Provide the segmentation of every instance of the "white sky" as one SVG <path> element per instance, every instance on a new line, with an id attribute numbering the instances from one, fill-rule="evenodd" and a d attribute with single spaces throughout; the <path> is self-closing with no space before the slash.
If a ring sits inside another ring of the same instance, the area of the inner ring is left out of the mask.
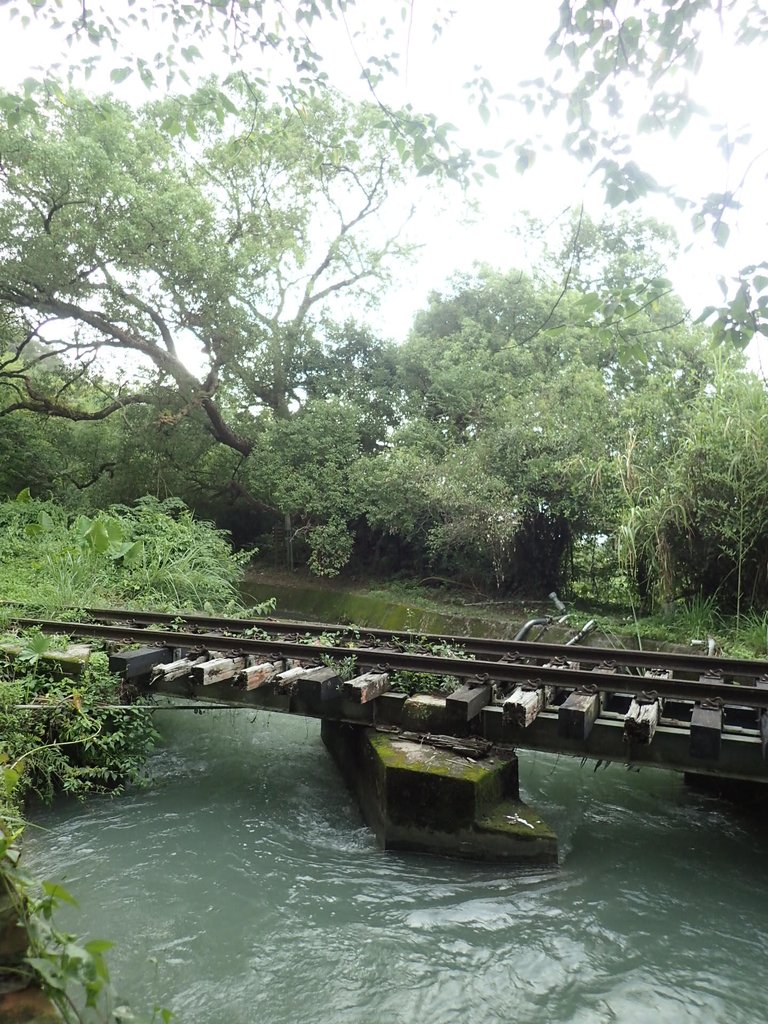
<path id="1" fill-rule="evenodd" d="M 600 191 L 586 169 L 558 150 L 563 124 L 529 120 L 517 103 L 501 102 L 486 127 L 468 101 L 464 83 L 475 76 L 479 65 L 498 95 L 514 92 L 521 79 L 551 75 L 551 66 L 543 55 L 550 32 L 557 26 L 559 0 L 453 0 L 454 15 L 436 44 L 431 40 L 435 0 L 415 0 L 411 23 L 393 22 L 399 35 L 393 45 L 407 55 L 407 71 L 381 89 L 382 98 L 396 104 L 408 102 L 458 126 L 463 144 L 501 150 L 512 138 L 520 141 L 537 133 L 552 146 L 552 153 L 541 153 L 531 171 L 517 175 L 512 154 L 498 162 L 500 180 L 490 179 L 472 195 L 479 208 L 473 224 L 467 223 L 465 205 L 458 189 L 447 188 L 439 215 L 425 202 L 410 228 L 411 239 L 423 245 L 416 263 L 384 299 L 379 319 L 385 334 L 398 339 L 405 336 L 415 311 L 424 305 L 429 290 L 442 287 L 450 275 L 482 260 L 504 271 L 528 263 L 525 243 L 511 231 L 522 211 L 528 211 L 548 224 L 582 203 L 595 219 L 603 214 Z M 741 179 L 745 163 L 757 156 L 741 194 L 744 209 L 731 221 L 732 235 L 725 250 L 715 245 L 709 233 L 691 234 L 688 216 L 662 200 L 622 208 L 653 215 L 675 226 L 682 241 L 678 262 L 669 270 L 676 287 L 694 313 L 721 300 L 717 276 L 731 277 L 744 265 L 766 259 L 768 199 L 764 185 L 767 170 L 768 126 L 764 110 L 763 80 L 768 52 L 765 47 L 733 48 L 714 20 L 708 33 L 704 66 L 692 87 L 693 98 L 708 109 L 712 120 L 688 129 L 675 141 L 667 135 L 639 138 L 634 158 L 664 183 L 676 184 L 683 193 L 696 197 L 725 190 Z M 61 38 L 33 26 L 23 31 L 0 6 L 0 85 L 13 88 L 37 66 L 55 60 L 62 46 Z M 351 94 L 364 97 L 355 51 L 342 25 L 326 22 L 315 33 L 316 46 L 326 57 L 332 83 Z M 755 137 L 746 159 L 740 156 L 729 168 L 717 150 L 711 123 L 750 127 Z M 99 92 L 109 88 L 107 75 L 116 60 L 106 48 L 102 58 L 107 71 L 95 74 L 87 87 Z M 205 49 L 200 74 L 230 70 L 217 53 Z M 637 113 L 647 100 L 643 83 L 633 93 L 624 100 Z M 115 88 L 116 94 L 141 101 L 147 93 L 129 83 Z M 358 0 L 358 11 L 388 10 L 382 2 L 375 9 L 370 0 Z M 366 55 L 373 48 L 358 42 L 359 54 Z M 145 43 L 139 36 L 133 46 L 140 50 Z"/>

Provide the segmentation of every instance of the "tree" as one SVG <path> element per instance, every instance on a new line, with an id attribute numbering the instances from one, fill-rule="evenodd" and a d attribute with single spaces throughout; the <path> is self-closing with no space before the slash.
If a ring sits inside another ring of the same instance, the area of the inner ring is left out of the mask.
<path id="1" fill-rule="evenodd" d="M 629 296 L 639 280 L 656 280 L 661 268 L 651 243 L 664 241 L 664 233 L 651 223 L 636 225 L 643 245 L 634 245 L 631 226 L 616 227 L 600 248 L 601 231 L 585 221 L 579 259 L 571 242 L 564 287 L 547 279 L 548 268 L 555 279 L 563 276 L 561 255 L 535 279 L 520 273 L 499 274 L 486 268 L 455 279 L 447 293 L 431 295 L 427 309 L 417 316 L 412 334 L 399 351 L 405 423 L 391 436 L 392 450 L 364 468 L 361 490 L 368 493 L 368 520 L 380 530 L 392 532 L 427 552 L 430 569 L 444 574 L 456 569 L 473 579 L 494 579 L 498 588 L 550 591 L 569 580 L 573 544 L 584 538 L 604 538 L 614 532 L 623 500 L 616 458 L 630 433 L 651 461 L 676 439 L 684 405 L 711 377 L 705 332 L 687 327 L 679 303 L 670 295 L 642 303 Z M 612 320 L 598 314 L 594 295 L 614 295 Z"/>
<path id="2" fill-rule="evenodd" d="M 352 320 L 348 320 L 341 324 L 328 324 L 324 332 L 324 344 L 318 358 L 305 377 L 304 388 L 309 399 L 339 399 L 357 409 L 361 444 L 364 452 L 375 453 L 385 445 L 388 431 L 399 422 L 402 400 L 398 366 L 398 350 L 396 345 L 375 335 L 371 329 Z"/>
<path id="3" fill-rule="evenodd" d="M 413 164 L 420 174 L 438 173 L 463 182 L 473 162 L 468 150 L 454 143 L 455 127 L 432 116 L 420 114 L 408 106 L 401 111 L 381 102 L 375 90 L 385 76 L 396 74 L 401 60 L 392 43 L 393 27 L 386 17 L 377 15 L 376 38 L 388 44 L 367 55 L 363 49 L 364 26 L 349 23 L 358 8 L 354 0 L 295 0 L 289 5 L 280 0 L 214 0 L 204 3 L 189 3 L 184 0 L 125 0 L 105 6 L 89 6 L 77 0 L 0 0 L 0 5 L 26 25 L 34 18 L 58 33 L 70 48 L 69 77 L 78 66 L 88 77 L 104 52 L 112 55 L 111 80 L 117 85 L 136 75 L 145 85 L 189 83 L 192 67 L 205 59 L 199 47 L 211 39 L 236 68 L 246 60 L 257 83 L 266 87 L 268 73 L 278 67 L 277 89 L 282 98 L 297 106 L 333 89 L 325 61 L 312 36 L 320 23 L 335 22 L 378 111 L 378 126 L 400 161 Z M 0 97 L 0 108 L 20 102 L 28 109 L 36 109 L 38 93 L 57 87 L 56 66 L 42 83 L 27 77 L 20 97 Z M 210 91 L 209 104 L 219 114 L 231 112 L 231 99 L 221 87 Z M 157 39 L 150 49 L 137 53 L 126 47 L 125 39 Z M 407 21 L 412 0 L 404 0 L 396 6 L 395 20 Z M 436 13 L 433 29 L 439 35 L 447 16 Z M 182 126 L 194 136 L 196 129 L 194 116 Z M 74 55 L 79 47 L 80 61 Z"/>
<path id="4" fill-rule="evenodd" d="M 270 415 L 263 417 L 253 455 L 242 467 L 239 476 L 248 492 L 286 517 L 287 540 L 299 554 L 305 554 L 311 570 L 319 575 L 334 576 L 348 561 L 352 551 L 354 536 L 353 522 L 363 512 L 354 480 L 354 468 L 362 453 L 360 413 L 352 404 L 334 399 L 310 401 L 289 420 Z"/>
<path id="5" fill-rule="evenodd" d="M 209 88 L 136 111 L 107 97 L 92 102 L 76 92 L 64 95 L 47 112 L 0 120 L 0 231 L 4 239 L 0 303 L 23 319 L 24 335 L 5 367 L 5 378 L 17 394 L 4 413 L 25 409 L 77 420 L 101 420 L 136 403 L 152 406 L 163 423 L 176 423 L 188 416 L 203 422 L 213 438 L 247 458 L 253 446 L 251 424 L 260 407 L 286 418 L 301 389 L 332 298 L 343 293 L 349 300 L 367 300 L 372 283 L 386 281 L 391 263 L 406 251 L 380 218 L 403 174 L 373 129 L 376 111 L 324 97 L 296 109 L 271 105 L 241 77 L 230 87 L 234 112 L 222 122 L 208 111 Z M 117 353 L 120 361 L 139 358 L 147 370 L 140 390 L 117 372 L 100 378 L 101 403 L 84 407 L 71 400 L 76 382 L 88 375 L 104 352 Z M 175 132 L 190 110 L 196 112 L 197 140 L 184 146 Z M 43 367 L 56 356 L 57 380 L 46 383 Z"/>

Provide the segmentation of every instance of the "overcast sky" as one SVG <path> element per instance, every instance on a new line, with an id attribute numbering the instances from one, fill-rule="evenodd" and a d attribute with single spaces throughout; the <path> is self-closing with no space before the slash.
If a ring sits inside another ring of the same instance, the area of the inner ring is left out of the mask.
<path id="1" fill-rule="evenodd" d="M 400 77 L 384 86 L 382 97 L 392 103 L 408 102 L 458 126 L 464 144 L 500 150 L 511 140 L 538 134 L 554 151 L 540 153 L 531 172 L 516 174 L 513 156 L 498 162 L 499 180 L 489 179 L 471 195 L 478 208 L 472 223 L 467 221 L 465 203 L 457 188 L 445 193 L 439 215 L 425 202 L 411 225 L 411 237 L 423 246 L 417 261 L 383 302 L 380 320 L 388 335 L 401 339 L 430 289 L 440 288 L 453 272 L 468 269 L 478 259 L 506 271 L 532 258 L 523 240 L 511 231 L 526 210 L 548 223 L 560 220 L 583 203 L 593 218 L 602 216 L 601 192 L 584 167 L 566 158 L 558 148 L 563 126 L 557 120 L 528 119 L 518 104 L 501 100 L 485 126 L 468 99 L 465 83 L 479 72 L 491 79 L 497 94 L 514 93 L 520 80 L 552 74 L 543 50 L 558 18 L 558 0 L 454 0 L 455 12 L 437 42 L 433 42 L 434 0 L 414 0 L 412 19 L 397 24 L 394 45 L 407 55 Z M 722 191 L 741 179 L 746 163 L 755 159 L 741 193 L 743 209 L 732 222 L 732 235 L 725 250 L 715 245 L 709 234 L 692 235 L 687 218 L 670 203 L 657 200 L 635 208 L 673 224 L 681 239 L 680 256 L 669 272 L 677 288 L 694 313 L 721 300 L 716 277 L 734 275 L 741 266 L 766 259 L 768 208 L 765 180 L 768 163 L 768 120 L 765 115 L 763 81 L 768 54 L 765 47 L 735 48 L 713 18 L 706 37 L 706 58 L 701 72 L 691 86 L 694 99 L 706 107 L 712 117 L 672 140 L 669 136 L 644 136 L 637 140 L 636 160 L 659 179 L 694 197 Z M 0 84 L 13 88 L 37 65 L 55 60 L 62 43 L 51 33 L 9 22 L 7 7 L 0 7 Z M 351 20 L 348 26 L 328 22 L 315 31 L 317 48 L 327 57 L 332 83 L 352 95 L 365 96 L 356 59 L 368 50 L 365 40 L 350 38 L 357 26 Z M 747 153 L 727 165 L 716 148 L 712 123 L 752 130 L 754 138 Z M 213 49 L 205 49 L 199 72 L 228 71 L 230 67 Z M 641 112 L 648 95 L 642 82 L 624 99 L 633 113 Z M 115 91 L 140 102 L 147 94 L 129 82 Z M 97 91 L 108 87 L 106 74 L 98 73 L 87 86 Z M 115 64 L 107 49 L 102 56 L 107 69 Z M 361 0 L 359 10 L 370 13 L 374 5 Z M 139 50 L 147 41 L 139 36 L 132 45 Z"/>

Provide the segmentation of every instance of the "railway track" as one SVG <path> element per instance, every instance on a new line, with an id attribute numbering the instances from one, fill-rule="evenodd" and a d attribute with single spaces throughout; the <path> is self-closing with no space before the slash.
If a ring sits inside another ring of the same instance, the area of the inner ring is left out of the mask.
<path id="1" fill-rule="evenodd" d="M 334 646 L 354 647 L 427 654 L 435 647 L 461 649 L 469 658 L 494 661 L 516 657 L 530 663 L 562 659 L 589 665 L 610 664 L 639 673 L 655 669 L 671 671 L 675 677 L 710 675 L 750 684 L 764 677 L 768 680 L 768 659 L 738 659 L 696 654 L 595 647 L 440 634 L 416 633 L 328 623 L 300 622 L 267 618 L 247 619 L 191 614 L 182 616 L 170 613 L 96 608 L 82 609 L 88 617 L 84 622 L 69 623 L 21 617 L 15 620 L 18 625 L 66 633 L 65 624 L 84 631 L 88 625 L 118 625 L 123 628 L 158 631 L 164 626 L 175 632 L 218 635 L 225 637 L 248 635 L 253 639 L 266 638 L 287 641 L 319 637 L 325 650 L 335 640 Z"/>
<path id="2" fill-rule="evenodd" d="M 88 621 L 63 621 L 18 617 L 17 626 L 118 644 L 148 643 L 160 647 L 261 658 L 272 655 L 304 662 L 354 659 L 361 668 L 478 680 L 505 686 L 536 683 L 564 690 L 596 689 L 601 691 L 640 695 L 652 691 L 661 697 L 695 701 L 718 701 L 736 706 L 768 708 L 768 661 L 683 654 L 431 634 L 413 634 L 324 623 L 304 623 L 266 619 L 243 619 L 88 608 Z M 431 648 L 451 647 L 462 651 L 456 654 L 432 653 Z M 321 642 L 311 643 L 311 637 L 321 638 Z"/>
<path id="3" fill-rule="evenodd" d="M 401 731 L 433 742 L 435 737 L 468 737 L 482 744 L 528 748 L 738 779 L 768 783 L 768 661 L 432 634 L 428 636 L 335 624 L 138 612 L 94 608 L 87 611 L 89 621 L 60 621 L 18 617 L 16 625 L 102 643 L 109 649 L 111 668 L 150 692 L 228 706 L 278 711 Z M 416 677 L 428 692 L 407 697 L 399 685 Z"/>

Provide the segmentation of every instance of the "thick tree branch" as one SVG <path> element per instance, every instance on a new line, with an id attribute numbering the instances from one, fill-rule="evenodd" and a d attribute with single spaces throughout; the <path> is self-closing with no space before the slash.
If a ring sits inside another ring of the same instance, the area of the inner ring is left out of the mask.
<path id="1" fill-rule="evenodd" d="M 156 310 L 137 296 L 129 292 L 118 283 L 108 270 L 106 266 L 102 264 L 101 269 L 107 281 L 107 285 L 95 285 L 94 287 L 101 289 L 107 287 L 116 293 L 126 302 L 147 315 L 157 328 L 167 351 L 176 359 L 177 354 L 174 340 L 168 325 Z"/>
<path id="2" fill-rule="evenodd" d="M 115 412 L 131 405 L 141 404 L 150 405 L 155 402 L 152 396 L 137 394 L 124 396 L 97 410 L 78 409 L 62 404 L 38 391 L 31 382 L 25 378 L 25 385 L 29 395 L 28 399 L 18 401 L 0 410 L 0 416 L 5 416 L 17 411 L 25 410 L 74 421 L 98 421 L 106 419 Z"/>
<path id="3" fill-rule="evenodd" d="M 236 451 L 245 456 L 249 455 L 253 449 L 253 441 L 243 437 L 232 430 L 225 421 L 223 415 L 210 397 L 202 398 L 201 406 L 209 419 L 212 431 L 217 440 Z"/>
<path id="4" fill-rule="evenodd" d="M 222 443 L 244 455 L 250 454 L 252 442 L 240 435 L 228 425 L 211 395 L 195 376 L 189 372 L 173 352 L 166 350 L 110 320 L 103 312 L 87 309 L 74 303 L 48 296 L 36 296 L 14 290 L 0 291 L 0 299 L 62 319 L 70 319 L 92 327 L 108 339 L 100 343 L 111 347 L 136 351 L 146 355 L 161 372 L 165 373 L 175 381 L 190 409 L 196 405 L 204 411 L 214 437 Z M 98 414 L 82 415 L 78 412 L 61 407 L 60 412 L 50 400 L 41 395 L 32 401 L 40 404 L 15 403 L 14 408 L 32 408 L 55 415 L 78 419 L 101 419 L 122 406 L 118 404 L 106 407 L 109 411 Z M 216 375 L 210 381 L 210 387 L 217 381 Z M 30 382 L 25 379 L 28 392 Z"/>
<path id="5" fill-rule="evenodd" d="M 262 512 L 267 511 L 272 513 L 279 514 L 280 510 L 275 507 L 263 502 L 252 495 L 243 484 L 233 478 L 229 480 L 223 489 L 223 492 L 228 492 L 234 497 L 242 499 L 247 504 L 258 511 Z"/>
<path id="6" fill-rule="evenodd" d="M 105 474 L 112 479 L 114 475 L 114 471 L 117 465 L 115 461 L 109 461 L 101 464 L 87 481 L 80 482 L 69 472 L 61 474 L 61 478 L 67 480 L 71 483 L 79 490 L 85 490 L 97 482 Z"/>

